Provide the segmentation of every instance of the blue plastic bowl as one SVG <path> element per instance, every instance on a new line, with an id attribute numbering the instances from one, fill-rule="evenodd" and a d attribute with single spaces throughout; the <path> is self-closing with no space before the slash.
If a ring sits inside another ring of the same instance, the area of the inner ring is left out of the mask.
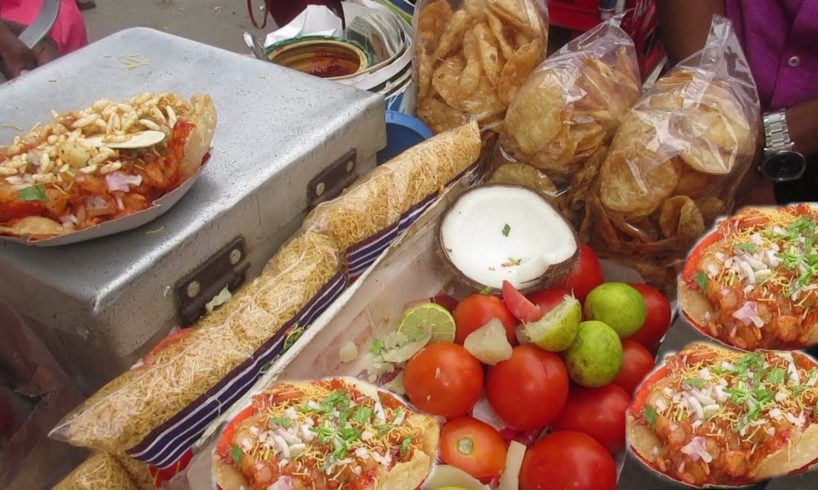
<path id="1" fill-rule="evenodd" d="M 386 111 L 386 121 L 387 143 L 386 147 L 377 153 L 377 161 L 378 165 L 385 163 L 409 148 L 431 137 L 432 133 L 427 126 L 417 119 L 403 113 L 394 111 Z"/>

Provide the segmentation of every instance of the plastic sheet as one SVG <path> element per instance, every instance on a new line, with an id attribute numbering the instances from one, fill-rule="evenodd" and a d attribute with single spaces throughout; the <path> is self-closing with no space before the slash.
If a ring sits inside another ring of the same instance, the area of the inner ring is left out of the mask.
<path id="1" fill-rule="evenodd" d="M 760 109 L 756 88 L 744 55 L 728 20 L 715 16 L 705 48 L 680 63 L 649 90 L 622 119 L 588 202 L 594 230 L 591 243 L 602 253 L 618 256 L 647 258 L 648 262 L 667 264 L 681 259 L 693 243 L 718 216 L 731 209 L 736 188 L 742 176 L 752 163 L 756 149 Z"/>
<path id="2" fill-rule="evenodd" d="M 506 109 L 524 80 L 545 55 L 548 35 L 548 18 L 545 2 L 541 0 L 422 0 L 417 3 L 413 23 L 416 33 L 414 68 L 418 88 L 417 111 L 419 118 L 436 133 L 455 127 L 472 118 L 476 119 L 482 127 L 489 127 L 501 122 Z"/>

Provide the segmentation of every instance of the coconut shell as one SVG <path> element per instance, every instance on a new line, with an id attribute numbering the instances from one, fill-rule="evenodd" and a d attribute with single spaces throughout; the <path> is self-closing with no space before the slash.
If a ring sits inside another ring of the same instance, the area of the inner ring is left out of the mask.
<path id="1" fill-rule="evenodd" d="M 442 232 L 442 225 L 451 210 L 455 208 L 463 196 L 489 188 L 503 187 L 527 192 L 538 197 L 549 207 L 554 210 L 555 214 L 563 221 L 573 237 L 576 246 L 573 255 L 562 262 L 550 265 L 542 275 L 537 279 L 517 288 L 523 293 L 527 293 L 545 288 L 555 287 L 562 283 L 578 262 L 580 243 L 575 231 L 559 210 L 540 194 L 533 190 L 523 186 L 512 184 L 489 183 L 479 185 L 466 190 L 453 200 L 439 218 L 436 227 L 436 252 L 444 266 L 456 279 L 461 284 L 474 290 L 482 290 L 488 287 L 493 292 L 499 291 L 499 289 L 481 283 L 469 277 L 456 266 L 450 258 L 443 243 Z"/>

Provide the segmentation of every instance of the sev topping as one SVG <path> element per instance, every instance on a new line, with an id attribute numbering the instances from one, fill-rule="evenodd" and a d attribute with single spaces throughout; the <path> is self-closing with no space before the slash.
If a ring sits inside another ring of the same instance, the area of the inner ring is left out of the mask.
<path id="1" fill-rule="evenodd" d="M 667 360 L 668 375 L 650 387 L 643 413 L 644 420 L 662 440 L 664 446 L 658 456 L 660 467 L 689 483 L 702 483 L 715 474 L 740 480 L 767 455 L 789 443 L 793 431 L 801 432 L 818 421 L 818 370 L 813 362 L 799 354 L 784 352 L 741 353 L 732 351 L 705 351 L 689 348 Z"/>
<path id="2" fill-rule="evenodd" d="M 728 338 L 736 346 L 747 349 L 761 347 L 782 347 L 789 343 L 802 342 L 818 319 L 818 246 L 818 227 L 815 210 L 806 206 L 808 212 L 803 214 L 801 207 L 748 210 L 722 223 L 720 229 L 722 236 L 719 241 L 709 246 L 698 265 L 691 285 L 704 293 L 716 308 L 716 314 L 707 319 L 708 327 L 718 338 Z"/>

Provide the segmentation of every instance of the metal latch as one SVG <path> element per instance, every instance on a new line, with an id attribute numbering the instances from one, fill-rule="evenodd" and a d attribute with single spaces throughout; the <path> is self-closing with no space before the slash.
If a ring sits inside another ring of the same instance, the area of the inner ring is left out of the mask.
<path id="1" fill-rule="evenodd" d="M 249 261 L 244 260 L 246 255 L 245 241 L 239 236 L 201 265 L 185 278 L 178 282 L 175 288 L 178 304 L 178 313 L 184 326 L 192 325 L 205 311 L 205 307 L 226 285 L 233 293 L 246 281 L 246 273 L 250 265 Z"/>
<path id="2" fill-rule="evenodd" d="M 311 181 L 309 182 L 307 190 L 309 207 L 314 207 L 324 201 L 332 199 L 340 195 L 344 188 L 350 185 L 357 177 L 357 152 L 353 149 L 342 157 L 330 165 Z"/>

